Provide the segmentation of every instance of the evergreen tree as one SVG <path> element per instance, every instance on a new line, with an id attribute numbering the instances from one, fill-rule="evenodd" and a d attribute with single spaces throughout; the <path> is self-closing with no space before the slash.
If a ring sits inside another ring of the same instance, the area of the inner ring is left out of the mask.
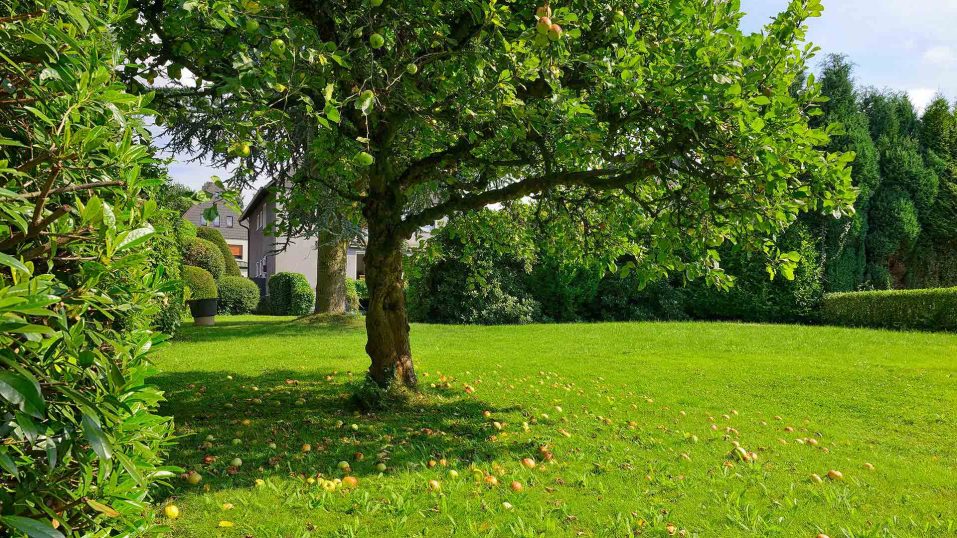
<path id="1" fill-rule="evenodd" d="M 908 266 L 915 266 L 915 259 L 919 257 L 918 240 L 938 198 L 939 178 L 921 147 L 921 121 L 906 94 L 870 91 L 863 99 L 863 108 L 870 121 L 870 131 L 878 150 L 881 180 L 868 213 L 870 226 L 866 241 L 868 267 L 867 272 L 868 285 L 878 288 L 904 287 L 908 282 Z"/>
<path id="2" fill-rule="evenodd" d="M 821 80 L 822 93 L 830 99 L 822 107 L 824 114 L 816 120 L 819 125 L 839 124 L 843 126 L 843 133 L 832 136 L 829 149 L 833 151 L 852 151 L 857 155 L 852 169 L 854 185 L 859 191 L 855 214 L 838 219 L 828 216 L 815 216 L 809 218 L 821 241 L 821 261 L 824 272 L 824 283 L 826 291 L 851 291 L 859 288 L 865 280 L 866 256 L 865 238 L 868 231 L 867 213 L 874 193 L 880 182 L 877 151 L 870 134 L 868 120 L 862 111 L 852 76 L 853 67 L 843 55 L 832 55 L 824 63 Z"/>
<path id="3" fill-rule="evenodd" d="M 957 198 L 957 108 L 953 112 L 944 97 L 938 95 L 924 113 L 921 119 L 920 139 L 929 165 L 939 177 L 939 192 L 934 204 L 924 219 L 924 226 L 913 261 L 913 270 L 909 272 L 908 285 L 914 287 L 957 286 Z"/>

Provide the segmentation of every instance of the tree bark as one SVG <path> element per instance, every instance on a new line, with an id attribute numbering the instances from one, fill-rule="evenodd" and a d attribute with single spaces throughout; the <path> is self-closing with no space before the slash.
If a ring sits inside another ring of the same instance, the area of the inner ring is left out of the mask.
<path id="1" fill-rule="evenodd" d="M 346 269 L 348 242 L 337 239 L 328 234 L 321 234 L 318 240 L 316 301 L 315 308 L 316 313 L 335 314 L 343 314 L 346 310 Z"/>
<path id="2" fill-rule="evenodd" d="M 365 258 L 366 262 L 366 280 L 369 291 L 369 304 L 366 316 L 367 340 L 366 350 L 371 359 L 369 375 L 380 387 L 386 388 L 397 382 L 412 389 L 418 384 L 412 359 L 409 335 L 410 329 L 407 316 L 403 278 L 403 264 L 402 239 L 386 226 L 374 225 L 370 221 L 369 236 Z"/>

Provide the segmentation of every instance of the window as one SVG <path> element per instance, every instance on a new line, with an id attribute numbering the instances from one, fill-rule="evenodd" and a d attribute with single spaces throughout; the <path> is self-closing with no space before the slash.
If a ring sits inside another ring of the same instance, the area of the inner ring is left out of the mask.
<path id="1" fill-rule="evenodd" d="M 220 227 L 220 218 L 218 214 L 215 219 L 213 221 L 213 226 L 216 227 Z"/>
<path id="2" fill-rule="evenodd" d="M 229 229 L 234 227 L 234 217 L 230 215 L 226 217 L 226 225 Z"/>
<path id="3" fill-rule="evenodd" d="M 238 259 L 243 259 L 243 245 L 233 244 L 228 244 L 229 248 L 233 256 Z"/>
<path id="4" fill-rule="evenodd" d="M 257 229 L 260 230 L 264 229 L 265 213 L 265 208 L 261 209 L 257 216 Z"/>
<path id="5" fill-rule="evenodd" d="M 200 217 L 200 221 L 202 226 L 206 226 L 207 224 L 207 220 L 204 215 L 205 214 L 201 214 Z"/>

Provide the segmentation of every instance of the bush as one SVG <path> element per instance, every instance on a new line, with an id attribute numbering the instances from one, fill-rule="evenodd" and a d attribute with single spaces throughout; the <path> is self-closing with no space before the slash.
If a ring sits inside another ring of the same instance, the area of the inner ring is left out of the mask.
<path id="1" fill-rule="evenodd" d="M 154 227 L 157 206 L 150 202 L 158 177 L 149 171 L 150 149 L 141 145 L 147 99 L 127 95 L 118 75 L 125 60 L 115 47 L 113 28 L 126 13 L 107 2 L 76 0 L 60 3 L 0 2 L 0 77 L 4 102 L 0 109 L 0 285 L 0 418 L 0 536 L 91 537 L 151 535 L 156 520 L 150 506 L 154 489 L 178 470 L 162 466 L 173 431 L 172 420 L 155 414 L 164 393 L 147 381 L 150 371 L 148 354 L 165 338 L 148 327 L 158 310 L 165 276 L 151 261 L 158 246 Z M 38 196 L 21 196 L 45 185 L 48 192 Z M 28 227 L 26 215 L 43 216 Z"/>
<path id="2" fill-rule="evenodd" d="M 218 293 L 216 283 L 211 273 L 202 268 L 188 265 L 183 268 L 183 279 L 189 291 L 189 300 L 195 300 L 212 299 L 218 297 Z"/>
<path id="3" fill-rule="evenodd" d="M 218 312 L 222 314 L 246 314 L 251 312 L 257 307 L 260 297 L 259 287 L 253 281 L 243 277 L 231 276 L 223 276 L 218 282 L 219 299 L 218 306 Z"/>
<path id="4" fill-rule="evenodd" d="M 352 312 L 357 312 L 361 310 L 359 287 L 359 282 L 364 285 L 364 281 L 347 278 L 346 281 L 346 299 L 347 309 Z"/>
<path id="5" fill-rule="evenodd" d="M 683 320 L 689 318 L 685 312 L 686 290 L 673 286 L 666 280 L 654 282 L 642 288 L 638 278 L 632 274 L 625 276 L 618 274 L 610 274 L 601 280 L 595 299 L 593 319 L 599 321 L 668 321 Z"/>
<path id="6" fill-rule="evenodd" d="M 832 325 L 896 329 L 900 330 L 911 329 L 937 331 L 957 331 L 957 288 L 940 288 L 938 289 L 855 292 L 829 294 L 825 296 L 821 310 L 821 321 Z"/>
<path id="7" fill-rule="evenodd" d="M 281 272 L 272 276 L 268 282 L 271 313 L 275 315 L 293 315 L 300 316 L 312 313 L 315 307 L 315 293 L 305 276 L 299 273 Z"/>
<path id="8" fill-rule="evenodd" d="M 223 256 L 224 262 L 224 276 L 240 277 L 242 274 L 239 266 L 236 260 L 224 238 L 220 232 L 214 228 L 204 226 L 196 229 L 196 236 L 211 242 L 219 249 Z"/>
<path id="9" fill-rule="evenodd" d="M 216 245 L 209 241 L 198 237 L 188 240 L 185 246 L 183 256 L 183 260 L 185 264 L 201 268 L 209 272 L 216 281 L 223 275 L 225 266 L 224 257 Z"/>

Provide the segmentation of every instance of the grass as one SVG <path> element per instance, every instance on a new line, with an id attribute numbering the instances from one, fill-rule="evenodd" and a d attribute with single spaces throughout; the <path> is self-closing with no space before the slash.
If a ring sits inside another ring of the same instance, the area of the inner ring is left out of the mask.
<path id="1" fill-rule="evenodd" d="M 355 415 L 348 396 L 365 374 L 364 329 L 353 323 L 306 323 L 285 318 L 249 317 L 221 318 L 215 328 L 185 328 L 178 340 L 156 354 L 156 382 L 168 392 L 164 412 L 174 415 L 181 438 L 170 463 L 200 472 L 205 479 L 196 487 L 177 480 L 168 500 L 182 510 L 169 535 L 178 537 L 249 536 L 253 537 L 459 535 L 492 536 L 669 536 L 806 536 L 957 536 L 957 335 L 766 325 L 670 323 L 482 327 L 412 326 L 413 348 L 424 392 L 406 408 L 372 415 Z M 348 461 L 359 487 L 326 492 L 307 478 L 340 478 L 339 461 Z M 729 456 L 735 441 L 759 458 L 750 464 Z M 520 465 L 529 456 L 539 463 L 532 471 Z M 843 472 L 843 481 L 825 478 L 831 469 Z M 553 454 L 552 462 L 543 462 L 542 445 Z M 235 456 L 244 460 L 240 469 L 228 468 Z M 484 483 L 487 475 L 497 476 L 498 487 Z M 440 481 L 441 491 L 430 491 L 429 480 Z M 511 491 L 513 480 L 522 483 L 522 492 Z M 384 474 L 375 469 L 379 460 L 388 465 Z"/>

